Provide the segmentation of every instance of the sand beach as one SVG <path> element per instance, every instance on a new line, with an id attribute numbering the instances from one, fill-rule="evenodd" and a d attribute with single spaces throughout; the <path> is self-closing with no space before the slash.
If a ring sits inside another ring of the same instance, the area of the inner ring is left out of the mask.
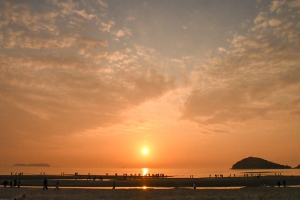
<path id="1" fill-rule="evenodd" d="M 74 200 L 91 199 L 95 200 L 99 199 L 126 199 L 130 200 L 137 199 L 164 199 L 168 200 L 183 199 L 205 199 L 209 200 L 216 199 L 238 199 L 261 200 L 279 199 L 294 200 L 300 199 L 300 188 L 276 188 L 272 187 L 270 188 L 252 187 L 250 188 L 246 188 L 235 190 L 228 190 L 224 189 L 220 190 L 210 190 L 174 189 L 167 190 L 153 189 L 140 190 L 136 189 L 132 189 L 126 190 L 122 189 L 110 190 L 97 190 L 75 189 L 63 189 L 58 191 L 53 189 L 46 191 L 39 189 L 22 188 L 18 189 L 2 188 L 0 190 L 0 199 L 12 199 L 12 197 L 19 197 L 25 193 L 25 198 L 20 198 L 18 199 L 38 200 Z"/>
<path id="2" fill-rule="evenodd" d="M 50 175 L 46 176 L 38 175 L 23 175 L 20 188 L 7 186 L 6 188 L 2 185 L 0 189 L 0 200 L 9 199 L 26 199 L 31 200 L 36 199 L 49 200 L 64 199 L 68 200 L 81 199 L 252 199 L 300 199 L 300 176 L 278 176 L 250 177 L 235 177 L 213 178 L 140 178 L 130 179 L 119 176 L 101 180 L 85 179 L 85 176 L 80 179 L 76 176 L 56 176 Z M 1 175 L 0 178 L 1 183 L 8 178 L 18 178 L 7 175 Z M 48 190 L 44 190 L 42 185 L 45 177 L 48 181 Z M 60 190 L 55 190 L 55 184 L 58 179 L 60 183 Z M 283 180 L 286 180 L 286 187 L 282 187 Z M 115 181 L 116 189 L 111 189 Z M 281 184 L 280 188 L 277 185 L 279 180 Z M 197 187 L 193 189 L 193 182 Z"/>

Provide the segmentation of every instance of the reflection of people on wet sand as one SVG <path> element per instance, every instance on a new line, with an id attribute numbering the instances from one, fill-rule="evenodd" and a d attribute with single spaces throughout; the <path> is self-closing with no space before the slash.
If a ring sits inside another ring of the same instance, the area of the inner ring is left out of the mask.
<path id="1" fill-rule="evenodd" d="M 281 184 L 279 180 L 277 183 L 277 184 L 279 188 Z"/>
<path id="2" fill-rule="evenodd" d="M 283 180 L 283 186 L 286 187 L 286 182 L 287 181 Z"/>
<path id="3" fill-rule="evenodd" d="M 48 190 L 48 182 L 46 178 L 45 178 L 43 182 L 43 190 Z"/>
<path id="4" fill-rule="evenodd" d="M 8 181 L 6 179 L 3 183 L 4 187 L 6 187 L 8 183 Z"/>
<path id="5" fill-rule="evenodd" d="M 59 180 L 56 181 L 56 186 L 55 190 L 59 190 Z"/>
<path id="6" fill-rule="evenodd" d="M 18 188 L 20 188 L 21 182 L 21 180 L 19 179 L 17 184 L 18 186 Z"/>
<path id="7" fill-rule="evenodd" d="M 196 189 L 196 183 L 193 183 L 193 188 Z"/>
<path id="8" fill-rule="evenodd" d="M 113 188 L 111 189 L 115 189 L 115 180 L 113 183 Z"/>

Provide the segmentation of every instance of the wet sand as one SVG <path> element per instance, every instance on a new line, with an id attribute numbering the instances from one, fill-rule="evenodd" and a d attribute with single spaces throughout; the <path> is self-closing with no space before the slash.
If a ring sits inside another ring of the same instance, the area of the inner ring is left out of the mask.
<path id="1" fill-rule="evenodd" d="M 111 176 L 103 176 L 97 175 L 95 180 L 91 179 L 88 179 L 88 176 L 73 176 L 41 175 L 0 175 L 0 184 L 2 184 L 4 180 L 21 180 L 21 186 L 42 186 L 43 178 L 48 178 L 48 186 L 55 186 L 56 180 L 60 180 L 60 186 L 88 187 L 111 187 L 114 181 L 117 187 L 141 187 L 145 186 L 150 187 L 192 187 L 194 182 L 199 187 L 232 187 L 239 186 L 252 187 L 256 187 L 261 186 L 262 183 L 268 186 L 276 186 L 278 181 L 280 181 L 282 185 L 284 180 L 288 186 L 296 185 L 300 185 L 300 176 L 262 176 L 258 178 L 256 177 L 240 177 L 198 178 L 169 178 L 135 177 Z M 103 181 L 98 178 L 103 177 Z M 92 178 L 95 176 L 89 176 Z"/>
<path id="2" fill-rule="evenodd" d="M 168 200 L 175 199 L 246 199 L 252 200 L 277 199 L 300 200 L 300 189 L 298 188 L 255 187 L 249 187 L 251 188 L 246 188 L 234 190 L 199 190 L 187 189 L 153 190 L 149 189 L 143 190 L 138 190 L 134 189 L 126 190 L 119 189 L 113 190 L 95 190 L 75 189 L 49 190 L 22 188 L 18 189 L 10 188 L 0 188 L 0 199 L 10 199 L 13 197 L 19 197 L 25 194 L 25 198 L 20 198 L 18 199 L 38 200 L 72 200 L 91 199 L 95 200 L 100 199 L 126 199 L 130 200 L 139 199 L 164 199 Z"/>
<path id="3" fill-rule="evenodd" d="M 25 199 L 43 199 L 47 200 L 58 199 L 111 199 L 300 199 L 300 176 L 266 176 L 258 178 L 246 177 L 202 178 L 156 178 L 124 179 L 124 177 L 109 177 L 110 179 L 99 180 L 75 179 L 79 177 L 71 176 L 42 176 L 44 175 L 35 176 L 31 175 L 27 176 L 23 175 L 21 181 L 21 188 L 4 188 L 2 184 L 0 191 L 0 200 L 5 199 L 10 199 L 14 197 L 20 197 L 25 193 Z M 42 184 L 44 177 L 48 178 L 49 190 L 42 190 Z M 54 190 L 56 179 L 60 179 L 60 190 Z M 277 182 L 280 181 L 282 185 L 283 180 L 287 182 L 287 187 L 277 187 Z M 6 179 L 12 176 L 0 176 L 1 183 Z M 114 180 L 116 185 L 116 189 L 112 191 L 112 187 Z M 193 182 L 196 183 L 197 189 L 192 189 Z M 261 183 L 267 184 L 262 188 Z M 148 189 L 152 187 L 157 189 Z M 144 186 L 149 188 L 143 189 Z M 241 188 L 236 190 L 236 187 Z M 33 188 L 28 186 L 34 186 Z"/>

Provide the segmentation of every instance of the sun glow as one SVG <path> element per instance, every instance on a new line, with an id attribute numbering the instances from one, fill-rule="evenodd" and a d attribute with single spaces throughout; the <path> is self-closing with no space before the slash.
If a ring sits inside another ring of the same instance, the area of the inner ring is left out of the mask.
<path id="1" fill-rule="evenodd" d="M 149 171 L 148 168 L 142 168 L 143 177 L 144 176 L 146 176 L 147 175 Z"/>
<path id="2" fill-rule="evenodd" d="M 148 149 L 147 148 L 143 148 L 142 151 L 142 152 L 144 155 L 148 154 Z"/>

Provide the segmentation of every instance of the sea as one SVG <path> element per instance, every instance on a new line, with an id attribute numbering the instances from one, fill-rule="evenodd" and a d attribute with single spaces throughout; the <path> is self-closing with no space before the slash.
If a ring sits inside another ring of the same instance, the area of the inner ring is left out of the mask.
<path id="1" fill-rule="evenodd" d="M 8 175 L 13 174 L 13 175 L 21 173 L 24 175 L 39 175 L 43 174 L 48 175 L 76 175 L 74 174 L 83 175 L 121 175 L 127 174 L 127 176 L 133 175 L 149 175 L 158 174 L 166 176 L 170 176 L 176 178 L 190 178 L 221 177 L 234 177 L 255 176 L 259 175 L 260 176 L 276 175 L 289 176 L 300 176 L 300 169 L 245 169 L 241 170 L 225 169 L 207 168 L 209 169 L 201 168 L 75 168 L 53 167 L 43 167 L 21 166 L 13 166 L 11 167 L 0 167 L 0 175 Z"/>

